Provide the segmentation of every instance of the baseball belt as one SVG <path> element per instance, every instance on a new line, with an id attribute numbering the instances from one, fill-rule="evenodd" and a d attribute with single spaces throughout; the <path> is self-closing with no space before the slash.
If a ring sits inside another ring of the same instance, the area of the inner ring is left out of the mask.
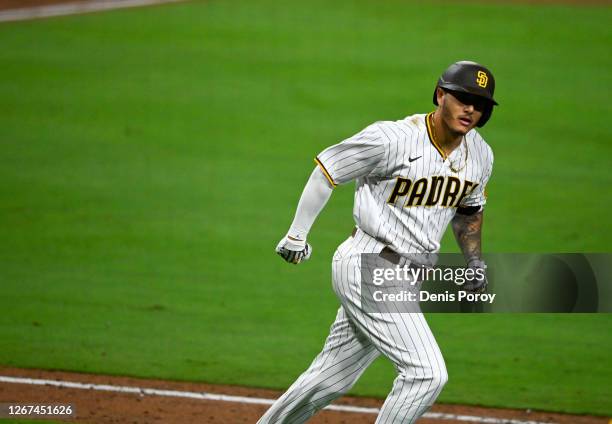
<path id="1" fill-rule="evenodd" d="M 394 264 L 394 265 L 398 265 L 404 258 L 399 254 L 389 247 L 385 246 L 379 254 L 379 258 L 380 257 L 385 260 Z M 354 228 L 351 234 L 352 237 L 355 237 L 358 229 L 359 228 L 355 227 Z"/>

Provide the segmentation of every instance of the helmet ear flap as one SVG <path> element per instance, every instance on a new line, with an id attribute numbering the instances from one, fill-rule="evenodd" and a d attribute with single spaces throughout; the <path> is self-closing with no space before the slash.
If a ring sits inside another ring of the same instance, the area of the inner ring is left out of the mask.
<path id="1" fill-rule="evenodd" d="M 481 117 L 478 122 L 476 126 L 480 128 L 484 126 L 490 118 L 492 114 L 494 105 L 492 102 L 488 102 L 487 106 L 483 112 Z M 440 88 L 444 89 L 438 84 L 434 90 L 433 95 L 433 103 L 435 106 L 439 106 L 439 104 L 437 100 L 437 89 Z"/>
<path id="2" fill-rule="evenodd" d="M 476 126 L 480 128 L 484 126 L 490 118 L 492 114 L 493 108 L 493 104 L 489 103 L 487 106 L 478 122 Z"/>

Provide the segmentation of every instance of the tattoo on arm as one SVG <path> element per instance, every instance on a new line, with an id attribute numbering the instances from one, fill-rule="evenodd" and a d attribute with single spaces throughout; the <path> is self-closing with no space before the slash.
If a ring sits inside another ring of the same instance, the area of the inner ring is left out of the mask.
<path id="1" fill-rule="evenodd" d="M 481 211 L 472 215 L 456 214 L 452 221 L 452 226 L 454 234 L 458 244 L 461 249 L 466 260 L 468 261 L 473 258 L 481 258 L 481 232 L 483 220 L 483 212 Z"/>

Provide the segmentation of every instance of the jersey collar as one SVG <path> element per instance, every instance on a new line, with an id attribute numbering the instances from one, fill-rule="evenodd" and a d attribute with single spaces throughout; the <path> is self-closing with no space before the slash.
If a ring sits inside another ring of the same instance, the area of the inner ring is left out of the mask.
<path id="1" fill-rule="evenodd" d="M 443 160 L 447 160 L 447 156 L 437 143 L 433 135 L 433 132 L 430 124 L 430 120 L 431 120 L 434 112 L 431 112 L 425 116 L 425 120 L 427 131 L 428 137 L 431 143 L 441 156 Z"/>

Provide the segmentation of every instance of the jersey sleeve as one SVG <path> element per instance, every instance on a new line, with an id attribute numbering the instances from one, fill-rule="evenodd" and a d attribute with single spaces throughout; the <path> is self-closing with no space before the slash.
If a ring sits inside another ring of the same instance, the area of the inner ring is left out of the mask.
<path id="1" fill-rule="evenodd" d="M 359 133 L 335 145 L 329 147 L 316 156 L 315 161 L 319 166 L 329 181 L 334 186 L 341 184 L 346 183 L 360 177 L 364 177 L 374 173 L 383 166 L 386 156 L 388 138 L 384 134 L 377 123 L 369 126 Z"/>
<path id="2" fill-rule="evenodd" d="M 469 195 L 465 197 L 461 203 L 460 207 L 472 207 L 483 206 L 486 204 L 487 196 L 486 186 L 492 174 L 493 160 L 493 154 L 491 149 L 487 146 L 487 147 L 480 156 L 479 160 L 482 164 L 484 169 L 483 173 L 478 185 Z"/>

